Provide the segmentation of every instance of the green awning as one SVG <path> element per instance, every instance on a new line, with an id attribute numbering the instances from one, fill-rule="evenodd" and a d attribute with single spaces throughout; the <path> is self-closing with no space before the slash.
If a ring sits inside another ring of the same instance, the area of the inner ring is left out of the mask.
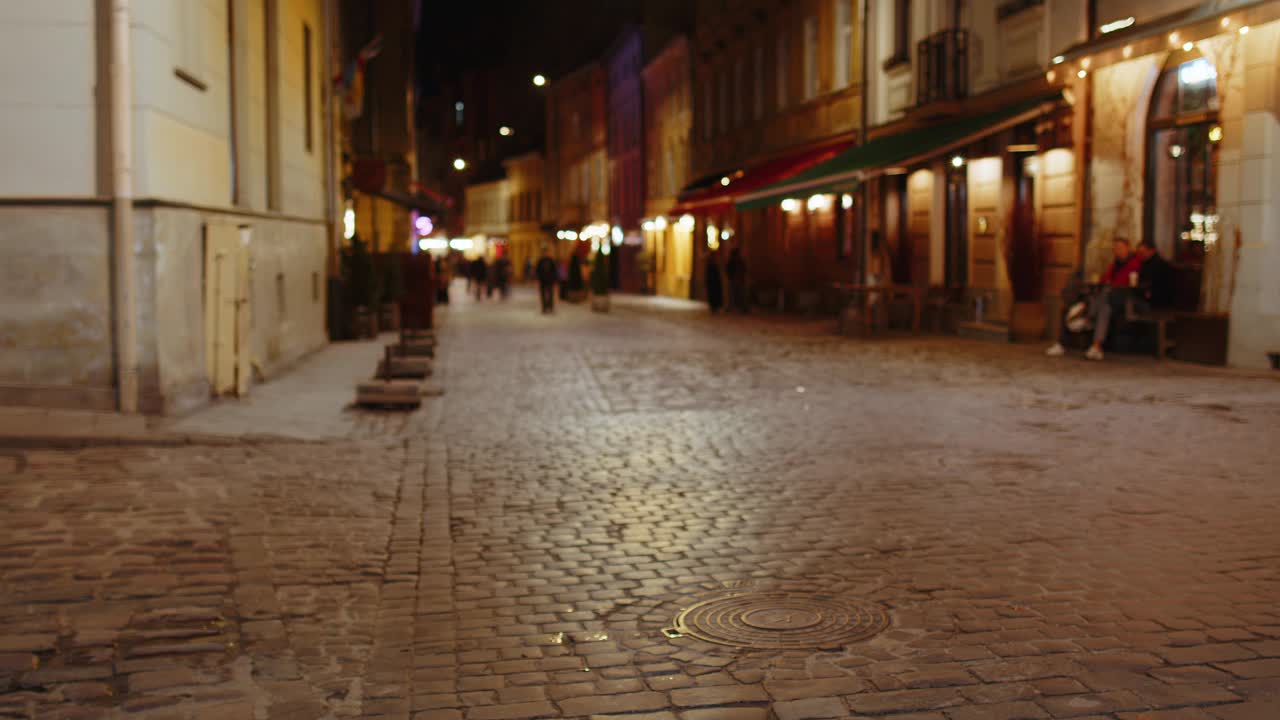
<path id="1" fill-rule="evenodd" d="M 1060 97 L 1060 92 L 1051 95 L 1009 106 L 988 114 L 958 119 L 946 124 L 908 131 L 878 139 L 849 149 L 828 161 L 788 179 L 740 196 L 736 204 L 739 210 L 763 207 L 786 199 L 840 191 L 870 172 L 924 158 L 1041 115 L 1041 106 Z"/>

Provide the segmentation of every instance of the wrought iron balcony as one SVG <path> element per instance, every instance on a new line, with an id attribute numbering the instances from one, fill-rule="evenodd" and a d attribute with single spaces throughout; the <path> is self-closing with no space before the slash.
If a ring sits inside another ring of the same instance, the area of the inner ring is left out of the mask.
<path id="1" fill-rule="evenodd" d="M 968 31 L 958 28 L 940 31 L 920 41 L 917 46 L 917 107 L 939 102 L 960 100 L 968 97 Z"/>

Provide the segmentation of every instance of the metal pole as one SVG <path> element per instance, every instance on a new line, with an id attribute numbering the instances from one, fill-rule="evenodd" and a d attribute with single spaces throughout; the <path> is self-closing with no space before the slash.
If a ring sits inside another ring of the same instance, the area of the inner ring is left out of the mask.
<path id="1" fill-rule="evenodd" d="M 327 254 L 329 275 L 337 276 L 337 255 L 340 245 L 337 229 L 340 221 L 337 215 L 337 209 L 340 205 L 336 199 L 335 136 L 332 82 L 333 70 L 334 43 L 333 0 L 323 0 L 323 25 L 324 31 L 321 81 L 321 94 L 323 113 L 324 160 L 325 186 L 325 212 L 328 250 Z"/>
<path id="2" fill-rule="evenodd" d="M 112 249 L 114 276 L 114 320 L 116 363 L 117 407 L 121 413 L 136 413 L 138 409 L 138 383 L 136 319 L 135 259 L 132 220 L 133 192 L 132 144 L 131 140 L 132 124 L 131 107 L 132 97 L 129 36 L 130 30 L 130 0 L 111 0 L 110 92 L 112 165 Z"/>

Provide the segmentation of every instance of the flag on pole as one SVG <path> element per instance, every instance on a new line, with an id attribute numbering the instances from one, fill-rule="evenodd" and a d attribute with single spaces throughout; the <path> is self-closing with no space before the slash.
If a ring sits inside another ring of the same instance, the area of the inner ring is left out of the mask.
<path id="1" fill-rule="evenodd" d="M 363 113 L 364 105 L 366 65 L 383 50 L 383 36 L 379 33 L 371 41 L 358 51 L 355 58 L 347 65 L 343 72 L 335 81 L 342 97 L 344 117 L 350 120 L 358 119 Z"/>

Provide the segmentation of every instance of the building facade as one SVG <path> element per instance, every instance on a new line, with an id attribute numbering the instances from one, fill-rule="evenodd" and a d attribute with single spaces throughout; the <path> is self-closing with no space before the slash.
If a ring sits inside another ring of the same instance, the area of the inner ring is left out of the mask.
<path id="1" fill-rule="evenodd" d="M 614 255 L 615 261 L 610 265 L 615 289 L 633 292 L 650 290 L 640 225 L 645 203 L 644 87 L 641 74 L 646 54 L 646 33 L 639 27 L 632 27 L 622 33 L 605 56 L 608 89 L 607 132 L 609 185 L 609 212 L 611 225 L 618 230 L 610 233 L 624 240 Z"/>
<path id="2" fill-rule="evenodd" d="M 609 226 L 607 144 L 607 77 L 602 64 L 591 63 L 554 82 L 547 93 L 546 188 L 547 207 L 546 220 L 556 228 L 559 244 L 558 256 L 563 257 L 572 252 L 586 253 L 589 244 L 579 239 L 586 227 Z"/>
<path id="3" fill-rule="evenodd" d="M 375 41 L 380 49 L 365 65 L 362 97 L 346 108 L 342 137 L 347 160 L 344 189 L 354 215 L 356 232 L 376 254 L 409 252 L 417 237 L 412 224 L 416 212 L 434 209 L 414 200 L 419 177 L 414 105 L 415 23 L 409 20 L 416 16 L 417 4 L 411 0 L 371 3 L 360 0 L 342 0 L 340 6 L 342 57 L 352 59 Z"/>
<path id="4" fill-rule="evenodd" d="M 1057 297 L 1077 262 L 1079 242 L 1075 152 L 1069 106 L 1060 97 L 1061 78 L 1046 80 L 1052 47 L 1084 37 L 1084 6 L 1079 1 L 1011 2 L 934 3 L 890 0 L 869 5 L 869 141 L 932 129 L 950 130 L 975 121 L 976 129 L 918 155 L 866 173 L 869 193 L 869 270 L 881 281 L 929 287 L 947 306 L 939 323 L 955 328 L 960 322 L 996 332 L 1005 331 L 1015 300 L 1049 300 L 1048 315 L 1057 316 Z M 1028 268 L 1021 258 L 1035 256 L 1037 267 Z"/>
<path id="5" fill-rule="evenodd" d="M 884 0 L 867 4 L 867 129 L 863 142 L 801 175 L 747 195 L 749 206 L 776 204 L 787 216 L 787 225 L 813 222 L 803 218 L 862 206 L 861 230 L 837 219 L 839 243 L 863 268 L 854 276 L 865 282 L 916 287 L 929 297 L 933 326 L 1005 334 L 1015 299 L 1038 304 L 1054 300 L 1076 263 L 1079 248 L 1075 125 L 1060 80 L 1048 74 L 1048 47 L 1084 34 L 1078 1 L 933 3 L 910 0 Z M 1057 316 L 1056 303 L 1042 314 Z"/>
<path id="6" fill-rule="evenodd" d="M 862 123 L 861 3 L 850 0 L 754 0 L 744 3 L 701 0 L 696 6 L 696 28 L 692 46 L 694 81 L 691 174 L 695 180 L 686 187 L 675 210 L 676 217 L 693 216 L 696 225 L 692 295 L 702 297 L 708 263 L 722 265 L 734 248 L 743 254 L 755 301 L 783 307 L 812 308 L 825 301 L 824 291 L 834 281 L 851 279 L 857 272 L 854 253 L 838 238 L 845 214 L 856 214 L 855 208 L 837 205 L 796 219 L 771 207 L 739 212 L 734 199 L 749 191 L 800 171 L 858 140 Z"/>
<path id="7" fill-rule="evenodd" d="M 1270 367 L 1268 355 L 1280 349 L 1280 210 L 1275 198 L 1280 189 L 1280 96 L 1275 91 L 1280 63 L 1280 3 L 1102 2 L 1097 5 L 1098 28 L 1087 41 L 1055 48 L 1055 72 L 1069 80 L 1079 101 L 1077 119 L 1090 129 L 1087 181 L 1082 192 L 1087 211 L 1082 219 L 1083 271 L 1091 277 L 1105 267 L 1113 238 L 1149 239 L 1175 267 L 1177 307 L 1186 313 L 1173 327 L 1174 355 L 1182 359 L 1255 368 Z"/>
<path id="8" fill-rule="evenodd" d="M 543 227 L 543 191 L 545 179 L 545 166 L 542 154 L 536 151 L 526 153 L 510 158 L 503 163 L 507 174 L 508 217 L 509 221 L 508 247 L 516 276 L 525 280 L 532 280 L 532 267 L 540 257 L 544 246 L 550 251 L 551 236 Z"/>
<path id="9" fill-rule="evenodd" d="M 693 268 L 693 243 L 692 216 L 682 224 L 679 217 L 667 217 L 678 202 L 679 193 L 690 181 L 690 147 L 692 123 L 692 82 L 688 38 L 682 34 L 658 52 L 642 71 L 644 87 L 645 185 L 645 219 L 642 227 L 646 247 L 652 255 L 652 286 L 658 294 L 680 298 L 690 297 Z"/>
<path id="10" fill-rule="evenodd" d="M 491 261 L 506 252 L 510 233 L 509 196 L 509 181 L 505 178 L 469 185 L 466 190 L 464 220 L 465 226 L 464 233 L 473 241 L 469 255 L 480 255 Z"/>
<path id="11" fill-rule="evenodd" d="M 254 376 L 269 377 L 325 343 L 325 264 L 335 240 L 333 162 L 326 28 L 337 24 L 321 0 L 236 0 L 232 2 L 135 3 L 113 16 L 111 1 L 78 3 L 9 3 L 0 9 L 0 29 L 11 67 L 30 63 L 31 47 L 60 48 L 37 73 L 10 74 L 3 90 L 5 168 L 0 173 L 0 263 L 7 277 L 0 290 L 0 403 L 175 414 L 206 402 L 211 394 L 245 392 Z"/>

